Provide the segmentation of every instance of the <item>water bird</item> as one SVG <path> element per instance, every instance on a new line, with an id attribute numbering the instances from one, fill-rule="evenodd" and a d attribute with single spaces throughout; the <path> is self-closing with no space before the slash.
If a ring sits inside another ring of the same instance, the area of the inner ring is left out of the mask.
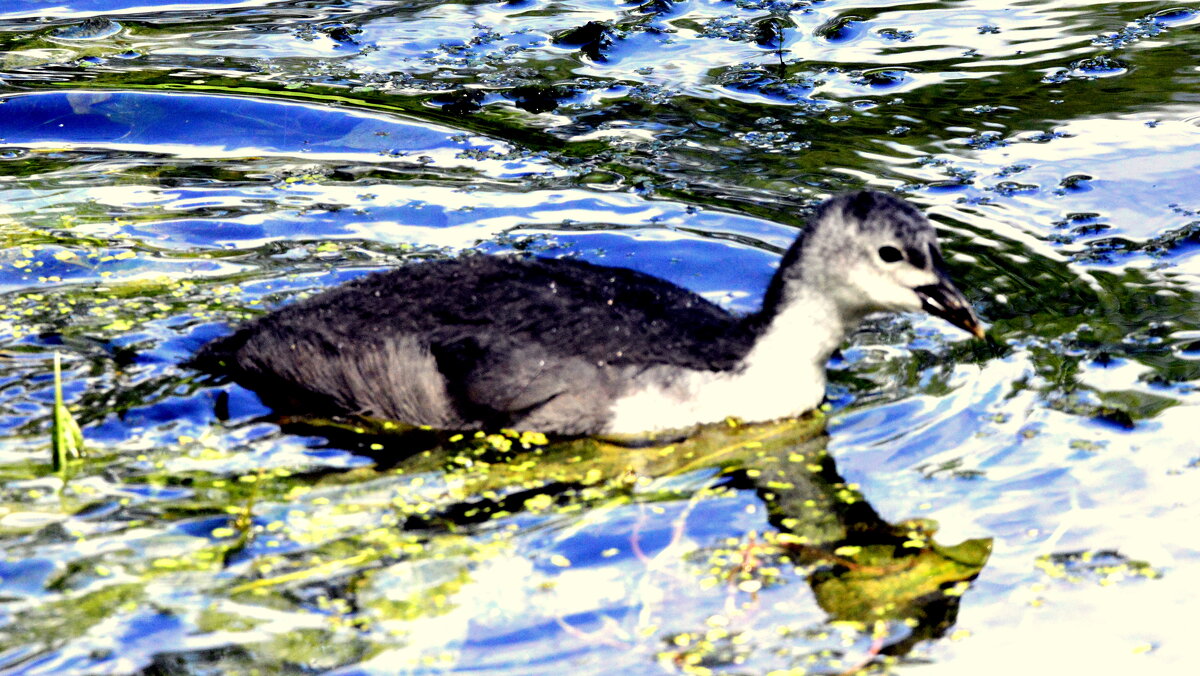
<path id="1" fill-rule="evenodd" d="M 516 429 L 564 435 L 631 434 L 684 429 L 733 417 L 751 422 L 799 415 L 820 405 L 824 397 L 826 363 L 841 343 L 870 312 L 925 310 L 981 338 L 984 331 L 968 302 L 946 273 L 934 228 L 917 208 L 897 197 L 873 190 L 835 196 L 823 202 L 782 258 L 757 312 L 739 316 L 673 283 L 640 272 L 570 259 L 477 255 L 407 265 L 360 278 L 261 316 L 201 348 L 189 366 L 225 376 L 252 390 L 277 411 L 305 415 L 365 415 L 445 430 Z"/>

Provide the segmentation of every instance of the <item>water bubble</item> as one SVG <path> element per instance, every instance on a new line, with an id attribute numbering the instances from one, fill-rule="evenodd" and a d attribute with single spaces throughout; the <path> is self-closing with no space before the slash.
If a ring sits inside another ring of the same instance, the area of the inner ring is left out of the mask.
<path id="1" fill-rule="evenodd" d="M 889 89 L 897 87 L 904 83 L 908 79 L 907 72 L 901 69 L 891 68 L 889 69 L 877 69 L 863 72 L 851 78 L 852 83 L 879 89 Z"/>
<path id="2" fill-rule="evenodd" d="M 785 30 L 793 26 L 790 21 L 780 17 L 771 17 L 754 22 L 754 40 L 761 47 L 774 49 L 783 47 L 785 40 Z"/>
<path id="3" fill-rule="evenodd" d="M 680 0 L 649 0 L 637 8 L 638 13 L 658 15 L 670 13 L 675 9 L 675 5 Z"/>
<path id="4" fill-rule="evenodd" d="M 55 30 L 52 35 L 59 40 L 97 40 L 109 37 L 121 31 L 123 27 L 118 23 L 106 17 L 91 17 L 78 24 L 63 27 Z"/>
<path id="5" fill-rule="evenodd" d="M 604 23 L 595 21 L 590 21 L 583 26 L 558 33 L 553 39 L 554 44 L 576 47 L 586 56 L 593 61 L 602 63 L 607 62 L 606 52 L 612 47 L 617 38 L 612 28 Z"/>
<path id="6" fill-rule="evenodd" d="M 1062 179 L 1059 184 L 1062 191 L 1077 192 L 1086 192 L 1092 189 L 1088 183 L 1094 178 L 1085 174 L 1072 174 Z"/>
<path id="7" fill-rule="evenodd" d="M 1016 164 L 1010 165 L 1003 167 L 993 174 L 998 177 L 1007 177 L 1030 170 L 1030 164 L 1018 163 Z"/>
<path id="8" fill-rule="evenodd" d="M 1007 146 L 1008 142 L 1002 136 L 999 132 L 993 131 L 986 131 L 979 134 L 969 137 L 966 141 L 967 146 L 973 149 L 980 150 Z"/>
<path id="9" fill-rule="evenodd" d="M 991 188 L 992 191 L 1005 196 L 1009 196 L 1017 194 L 1027 194 L 1036 192 L 1041 188 L 1035 184 L 1026 184 L 1013 181 L 1002 181 Z"/>
<path id="10" fill-rule="evenodd" d="M 1155 13 L 1151 17 L 1155 22 L 1164 23 L 1172 23 L 1186 21 L 1191 19 L 1199 13 L 1197 9 L 1186 7 L 1179 7 L 1175 8 L 1165 9 Z"/>
<path id="11" fill-rule="evenodd" d="M 901 42 L 907 42 L 913 39 L 915 34 L 912 30 L 907 30 L 888 28 L 882 28 L 875 33 L 886 40 Z"/>
<path id="12" fill-rule="evenodd" d="M 1092 78 L 1117 76 L 1126 73 L 1129 67 L 1118 59 L 1102 55 L 1096 57 L 1083 59 L 1072 63 L 1070 67 L 1070 73 L 1075 76 Z"/>
<path id="13" fill-rule="evenodd" d="M 864 18 L 853 15 L 848 15 L 831 19 L 815 29 L 814 35 L 829 41 L 837 43 L 850 41 L 861 36 L 863 32 L 862 26 Z"/>

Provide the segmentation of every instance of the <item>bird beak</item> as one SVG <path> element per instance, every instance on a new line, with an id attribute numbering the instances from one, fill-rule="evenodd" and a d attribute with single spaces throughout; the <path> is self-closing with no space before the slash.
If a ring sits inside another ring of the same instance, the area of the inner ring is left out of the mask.
<path id="1" fill-rule="evenodd" d="M 981 339 L 985 336 L 984 329 L 972 309 L 968 301 L 945 274 L 938 272 L 938 283 L 914 288 L 915 292 L 920 299 L 924 310 L 933 315 L 943 318 L 953 325 L 966 331 Z"/>

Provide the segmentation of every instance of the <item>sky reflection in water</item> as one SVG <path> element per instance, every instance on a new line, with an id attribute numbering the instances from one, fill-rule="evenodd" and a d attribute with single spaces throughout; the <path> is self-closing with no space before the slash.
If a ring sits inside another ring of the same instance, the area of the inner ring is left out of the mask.
<path id="1" fill-rule="evenodd" d="M 933 518 L 940 544 L 993 537 L 993 554 L 963 599 L 946 638 L 914 642 L 901 623 L 879 628 L 885 645 L 907 647 L 894 672 L 1011 673 L 1015 668 L 1179 673 L 1193 662 L 1186 611 L 1200 571 L 1193 531 L 1200 511 L 1193 415 L 1200 320 L 1196 307 L 1200 113 L 1190 95 L 1200 79 L 1197 11 L 1149 3 L 905 4 L 693 2 L 638 6 L 619 3 L 180 2 L 167 7 L 112 0 L 0 9 L 4 91 L 0 103 L 0 306 L 0 426 L 1 668 L 17 673 L 231 670 L 256 665 L 366 673 L 469 671 L 614 673 L 702 668 L 757 673 L 794 666 L 835 674 L 872 656 L 871 631 L 841 633 L 814 599 L 807 568 L 766 559 L 745 588 L 722 577 L 777 531 L 789 490 L 755 483 L 752 460 L 650 471 L 618 492 L 618 475 L 573 491 L 499 489 L 521 497 L 477 522 L 429 518 L 481 496 L 523 460 L 519 453 L 485 470 L 464 454 L 371 473 L 371 450 L 256 420 L 267 412 L 244 389 L 204 384 L 173 365 L 239 318 L 372 270 L 473 249 L 571 256 L 656 273 L 737 310 L 751 311 L 808 204 L 829 193 L 866 185 L 905 193 L 939 222 L 954 273 L 991 326 L 999 347 L 989 350 L 930 317 L 874 319 L 835 360 L 828 448 L 838 472 L 888 524 Z M 47 463 L 51 352 L 64 354 L 65 392 L 96 451 L 62 497 Z M 596 57 L 561 37 L 591 20 L 612 25 Z M 760 39 L 770 17 L 785 20 L 780 44 Z M 249 506 L 252 539 L 237 543 L 236 517 Z"/>

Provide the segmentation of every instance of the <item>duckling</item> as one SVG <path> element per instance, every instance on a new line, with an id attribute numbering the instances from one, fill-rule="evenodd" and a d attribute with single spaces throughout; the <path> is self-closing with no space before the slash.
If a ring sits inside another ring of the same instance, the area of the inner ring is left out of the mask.
<path id="1" fill-rule="evenodd" d="M 925 310 L 981 338 L 985 332 L 965 298 L 946 273 L 935 231 L 919 210 L 897 197 L 871 190 L 833 196 L 822 204 L 782 258 L 757 312 L 739 316 L 671 282 L 632 270 L 564 259 L 480 255 L 409 265 L 357 279 L 265 315 L 204 346 L 189 363 L 196 369 L 223 375 L 258 393 L 264 403 L 279 411 L 303 415 L 367 415 L 448 430 L 512 428 L 564 435 L 632 434 L 685 429 L 734 417 L 751 422 L 799 415 L 820 405 L 824 397 L 826 361 L 868 313 Z"/>

